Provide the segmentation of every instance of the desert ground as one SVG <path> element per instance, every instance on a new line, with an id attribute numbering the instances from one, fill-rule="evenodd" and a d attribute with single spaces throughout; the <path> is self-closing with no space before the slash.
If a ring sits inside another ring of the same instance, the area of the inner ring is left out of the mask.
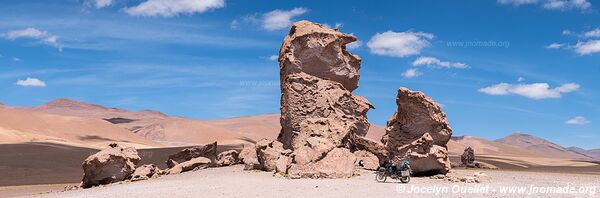
<path id="1" fill-rule="evenodd" d="M 600 189 L 600 178 L 596 175 L 588 175 L 557 173 L 540 173 L 530 172 L 486 170 L 482 172 L 488 175 L 489 179 L 477 184 L 452 183 L 441 179 L 432 179 L 425 177 L 413 178 L 409 184 L 403 184 L 389 179 L 384 183 L 376 183 L 372 171 L 362 171 L 360 176 L 346 179 L 305 179 L 293 180 L 280 177 L 271 173 L 255 171 L 244 171 L 242 166 L 215 168 L 175 175 L 165 176 L 155 179 L 132 183 L 116 184 L 88 189 L 63 192 L 55 192 L 32 195 L 27 197 L 167 197 L 265 197 L 271 196 L 284 197 L 428 197 L 597 197 Z M 559 193 L 539 194 L 529 194 L 530 190 L 536 187 L 585 187 L 582 192 L 563 194 Z M 451 175 L 471 175 L 482 170 L 455 169 Z M 439 192 L 414 192 L 417 188 L 437 187 Z M 502 193 L 501 191 L 512 187 L 518 187 L 527 189 L 522 191 L 510 193 Z M 471 188 L 480 190 L 472 193 L 460 192 L 459 188 L 467 189 Z"/>

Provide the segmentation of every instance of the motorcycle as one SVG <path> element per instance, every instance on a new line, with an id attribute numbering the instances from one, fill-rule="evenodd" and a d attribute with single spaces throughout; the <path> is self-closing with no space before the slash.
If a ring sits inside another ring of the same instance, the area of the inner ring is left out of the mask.
<path id="1" fill-rule="evenodd" d="M 393 163 L 387 163 L 380 167 L 377 172 L 376 175 L 376 181 L 381 182 L 385 182 L 387 179 L 387 177 L 400 180 L 403 183 L 408 183 L 410 180 L 410 176 L 412 173 L 412 171 L 410 167 L 410 162 L 405 160 L 405 162 L 404 160 L 400 166 L 399 166 Z"/>

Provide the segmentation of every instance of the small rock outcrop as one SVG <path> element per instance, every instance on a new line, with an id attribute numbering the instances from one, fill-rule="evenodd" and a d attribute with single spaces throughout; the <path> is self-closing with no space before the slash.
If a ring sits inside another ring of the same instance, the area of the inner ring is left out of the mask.
<path id="1" fill-rule="evenodd" d="M 229 166 L 231 165 L 238 164 L 240 160 L 239 159 L 239 152 L 235 150 L 227 150 L 229 151 L 222 152 L 218 154 L 216 159 L 217 161 L 217 166 Z"/>
<path id="2" fill-rule="evenodd" d="M 287 164 L 280 164 L 282 163 L 292 161 L 288 160 L 292 151 L 288 149 L 284 149 L 283 145 L 281 142 L 265 139 L 263 139 L 256 143 L 256 149 L 258 160 L 261 165 L 260 169 L 271 172 L 274 171 L 281 172 L 285 173 L 289 165 Z"/>
<path id="3" fill-rule="evenodd" d="M 359 73 L 361 59 L 346 50 L 346 45 L 357 40 L 353 35 L 341 33 L 337 30 L 326 28 L 321 25 L 307 21 L 295 22 L 284 40 L 279 54 L 281 91 L 281 131 L 277 139 L 284 149 L 289 149 L 294 152 L 290 170 L 292 177 L 345 177 L 352 176 L 352 172 L 341 165 L 337 171 L 338 164 L 328 164 L 332 158 L 338 158 L 352 155 L 352 159 L 356 159 L 349 150 L 353 147 L 351 138 L 355 135 L 362 136 L 366 135 L 369 125 L 366 114 L 369 109 L 374 107 L 364 98 L 351 93 L 358 87 Z M 271 165 L 261 161 L 265 169 L 272 170 Z M 355 161 L 351 161 L 347 167 L 353 169 Z M 347 148 L 343 153 L 339 148 Z"/>
<path id="4" fill-rule="evenodd" d="M 177 164 L 173 167 L 168 170 L 167 169 L 167 174 L 178 174 L 184 172 L 195 170 L 199 170 L 208 168 L 214 162 L 210 159 L 205 157 L 196 157 L 184 162 Z"/>
<path id="5" fill-rule="evenodd" d="M 244 169 L 247 170 L 257 169 L 261 169 L 261 165 L 258 159 L 256 148 L 254 145 L 244 145 L 244 147 L 241 151 L 239 155 L 239 158 L 240 162 L 244 164 Z"/>
<path id="6" fill-rule="evenodd" d="M 452 131 L 445 115 L 441 110 L 438 104 L 421 92 L 412 91 L 403 87 L 398 90 L 396 102 L 399 107 L 387 124 L 386 133 L 382 139 L 389 153 L 389 159 L 397 163 L 406 159 L 410 161 L 414 173 L 419 174 L 446 174 L 450 169 L 450 162 L 446 145 L 452 135 Z"/>
<path id="7" fill-rule="evenodd" d="M 165 173 L 153 164 L 146 164 L 139 167 L 137 167 L 132 175 L 130 180 L 132 181 L 136 181 L 145 180 L 156 177 Z"/>
<path id="8" fill-rule="evenodd" d="M 99 185 L 103 185 L 121 181 L 130 178 L 136 169 L 136 165 L 140 162 L 141 159 L 138 154 L 136 149 L 132 147 L 123 147 L 115 143 L 112 143 L 105 149 L 86 158 L 82 165 L 84 172 L 84 178 L 83 176 L 81 187 L 87 188 Z"/>
<path id="9" fill-rule="evenodd" d="M 475 160 L 474 150 L 470 147 L 466 147 L 461 157 L 461 166 L 469 167 L 472 168 L 476 167 Z"/>
<path id="10" fill-rule="evenodd" d="M 169 158 L 166 163 L 167 163 L 168 167 L 171 168 L 175 167 L 177 164 L 188 161 L 194 158 L 200 157 L 204 157 L 209 159 L 211 161 L 210 165 L 215 167 L 216 163 L 217 153 L 217 142 L 213 142 L 215 143 L 189 148 L 183 149 L 183 150 L 177 153 L 170 155 Z"/>

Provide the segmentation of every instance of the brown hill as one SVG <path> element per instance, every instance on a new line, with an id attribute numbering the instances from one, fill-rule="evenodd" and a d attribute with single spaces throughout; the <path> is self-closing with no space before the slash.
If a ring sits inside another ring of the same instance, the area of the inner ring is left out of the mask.
<path id="1" fill-rule="evenodd" d="M 599 161 L 600 161 L 600 149 L 592 149 L 588 150 L 577 147 L 568 147 L 567 149 L 572 151 L 574 152 L 581 153 L 581 154 L 589 156 Z"/>
<path id="2" fill-rule="evenodd" d="M 119 142 L 129 145 L 133 145 L 140 148 L 157 147 L 164 146 L 161 144 L 136 135 L 130 132 L 105 121 L 97 119 L 80 117 L 49 114 L 40 112 L 35 112 L 17 109 L 4 108 L 0 108 L 0 144 L 9 144 L 29 142 L 50 142 L 70 145 L 97 148 L 105 147 L 109 142 Z"/>
<path id="3" fill-rule="evenodd" d="M 527 134 L 515 133 L 495 141 L 506 144 L 511 145 L 548 156 L 559 158 L 567 158 L 574 159 L 589 160 L 594 159 L 584 154 L 567 149 L 559 145 L 546 140 L 542 138 Z"/>

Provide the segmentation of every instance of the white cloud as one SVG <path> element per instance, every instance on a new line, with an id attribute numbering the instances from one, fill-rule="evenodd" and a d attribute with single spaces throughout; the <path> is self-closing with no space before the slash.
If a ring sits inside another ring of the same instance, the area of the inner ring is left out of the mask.
<path id="1" fill-rule="evenodd" d="M 18 80 L 16 83 L 16 85 L 27 87 L 46 87 L 46 83 L 36 78 L 32 78 L 28 77 L 27 79 L 23 80 Z"/>
<path id="2" fill-rule="evenodd" d="M 586 55 L 600 52 L 600 40 L 589 40 L 591 41 L 582 42 L 578 42 L 573 48 L 574 51 L 580 55 Z"/>
<path id="3" fill-rule="evenodd" d="M 11 59 L 15 62 L 19 62 L 22 60 L 20 58 L 14 57 Z"/>
<path id="4" fill-rule="evenodd" d="M 274 61 L 278 61 L 279 56 L 277 55 L 271 55 L 269 58 L 269 60 Z"/>
<path id="5" fill-rule="evenodd" d="M 591 122 L 584 117 L 582 116 L 577 116 L 573 118 L 568 120 L 565 122 L 566 124 L 577 125 L 582 125 L 590 123 Z"/>
<path id="6" fill-rule="evenodd" d="M 517 81 L 520 82 L 521 82 L 525 81 L 525 78 L 523 77 L 518 77 Z"/>
<path id="7" fill-rule="evenodd" d="M 420 73 L 416 68 L 411 68 L 402 73 L 402 76 L 406 78 L 410 78 L 417 77 L 422 75 L 421 71 Z"/>
<path id="8" fill-rule="evenodd" d="M 567 93 L 575 91 L 579 89 L 580 85 L 574 83 L 570 83 L 564 84 L 560 87 L 552 88 L 546 83 L 519 84 L 514 85 L 506 83 L 499 83 L 491 86 L 479 89 L 479 91 L 490 95 L 505 95 L 514 94 L 523 96 L 528 98 L 535 99 L 560 98 L 563 93 Z"/>
<path id="9" fill-rule="evenodd" d="M 90 4 L 94 6 L 94 7 L 99 9 L 102 8 L 112 5 L 113 1 L 114 0 L 90 0 L 88 1 L 88 5 Z"/>
<path id="10" fill-rule="evenodd" d="M 58 36 L 54 35 L 51 34 L 46 31 L 42 31 L 38 29 L 30 27 L 29 28 L 18 30 L 9 31 L 9 32 L 2 34 L 2 38 L 3 37 L 9 40 L 14 40 L 22 38 L 36 39 L 40 42 L 44 44 L 53 46 L 59 49 L 59 51 L 62 51 L 62 46 L 58 41 Z"/>
<path id="11" fill-rule="evenodd" d="M 414 66 L 419 66 L 423 65 L 436 67 L 447 68 L 466 68 L 469 66 L 468 65 L 463 63 L 457 62 L 440 61 L 439 59 L 432 57 L 419 57 L 411 64 Z"/>
<path id="12" fill-rule="evenodd" d="M 367 45 L 370 49 L 371 53 L 378 55 L 398 57 L 403 57 L 420 54 L 422 49 L 430 45 L 428 40 L 433 39 L 434 35 L 432 34 L 421 32 L 397 32 L 387 31 L 387 32 L 375 34 L 369 41 Z"/>
<path id="13" fill-rule="evenodd" d="M 359 48 L 362 44 L 363 43 L 359 40 L 352 42 L 347 44 L 346 47 L 347 49 L 351 50 Z"/>
<path id="14" fill-rule="evenodd" d="M 570 10 L 572 9 L 587 10 L 591 8 L 591 3 L 586 0 L 547 0 L 543 5 L 544 8 L 552 10 Z"/>
<path id="15" fill-rule="evenodd" d="M 503 4 L 508 4 L 517 6 L 522 5 L 530 4 L 534 4 L 538 3 L 538 0 L 498 0 L 498 3 Z"/>
<path id="16" fill-rule="evenodd" d="M 338 29 L 342 27 L 343 25 L 343 23 L 335 23 L 335 25 L 333 26 L 330 25 L 325 23 L 326 24 L 323 24 L 322 23 L 323 27 L 331 29 Z"/>
<path id="17" fill-rule="evenodd" d="M 592 7 L 591 3 L 587 0 L 500 0 L 496 1 L 500 4 L 507 5 L 519 6 L 524 5 L 534 5 L 541 4 L 542 7 L 549 10 L 571 10 L 575 9 L 582 10 L 588 10 Z"/>
<path id="18" fill-rule="evenodd" d="M 565 46 L 563 45 L 565 44 L 559 43 L 553 43 L 547 46 L 546 47 L 546 48 L 551 49 L 559 49 Z"/>
<path id="19" fill-rule="evenodd" d="M 268 30 L 277 30 L 289 28 L 292 22 L 291 20 L 295 17 L 303 14 L 309 11 L 308 10 L 308 9 L 301 7 L 297 8 L 295 8 L 291 10 L 274 10 L 270 12 L 263 14 L 262 27 Z"/>
<path id="20" fill-rule="evenodd" d="M 563 30 L 562 33 L 562 35 L 571 35 L 574 33 L 572 31 L 568 30 Z"/>
<path id="21" fill-rule="evenodd" d="M 235 20 L 233 20 L 230 24 L 230 28 L 233 29 L 239 29 L 240 23 L 236 18 Z"/>
<path id="22" fill-rule="evenodd" d="M 600 28 L 596 28 L 596 29 L 586 32 L 582 35 L 585 37 L 600 37 Z"/>
<path id="23" fill-rule="evenodd" d="M 155 16 L 170 17 L 177 16 L 180 14 L 187 14 L 202 13 L 212 9 L 222 8 L 225 7 L 225 0 L 147 0 L 143 2 L 136 6 L 122 9 L 128 14 L 134 16 L 144 16 L 157 17 Z"/>

